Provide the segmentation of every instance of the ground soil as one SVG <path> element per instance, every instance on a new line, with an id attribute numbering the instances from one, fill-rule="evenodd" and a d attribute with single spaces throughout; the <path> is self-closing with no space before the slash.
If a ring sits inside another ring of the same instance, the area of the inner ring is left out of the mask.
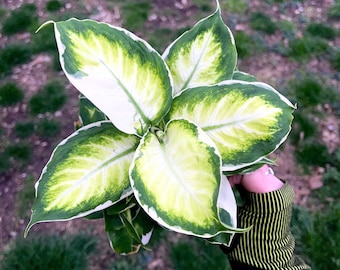
<path id="1" fill-rule="evenodd" d="M 10 169 L 6 174 L 0 175 L 0 253 L 15 237 L 22 237 L 28 218 L 30 205 L 27 205 L 27 215 L 19 217 L 17 207 L 17 197 L 23 188 L 24 179 L 31 174 L 36 180 L 56 144 L 71 133 L 74 129 L 74 123 L 77 119 L 78 107 L 78 92 L 68 83 L 68 100 L 66 105 L 52 116 L 62 124 L 61 132 L 55 138 L 42 139 L 36 136 L 31 137 L 29 142 L 34 148 L 32 161 L 28 166 Z M 0 122 L 9 141 L 17 140 L 13 132 L 13 128 L 16 122 L 24 120 L 28 114 L 26 105 L 29 98 L 41 88 L 48 79 L 55 78 L 65 79 L 63 72 L 57 73 L 51 69 L 51 59 L 49 55 L 42 54 L 34 56 L 30 62 L 14 68 L 11 76 L 25 91 L 25 100 L 16 106 L 8 108 L 0 108 Z M 305 205 L 311 190 L 322 186 L 321 178 L 323 172 L 323 168 L 313 168 L 312 176 L 304 174 L 301 168 L 297 166 L 293 155 L 294 147 L 287 143 L 272 155 L 277 161 L 276 174 L 293 185 L 296 193 L 295 203 Z M 301 68 L 300 64 L 283 57 L 279 54 L 268 51 L 239 61 L 239 69 L 252 74 L 260 80 L 271 84 L 275 87 L 279 87 L 282 79 L 292 77 Z M 115 256 L 109 247 L 101 221 L 72 220 L 63 222 L 39 224 L 33 227 L 31 234 L 57 232 L 61 234 L 67 233 L 90 232 L 102 240 L 99 245 L 99 254 L 90 260 L 90 269 L 106 269 Z M 188 25 L 193 25 L 192 18 L 197 10 L 192 4 L 190 0 L 174 1 L 166 1 L 156 0 L 154 4 L 148 27 L 152 27 L 154 23 L 163 24 L 174 29 Z M 264 6 L 263 1 L 250 1 L 250 10 L 266 11 L 273 18 L 290 20 L 296 23 L 302 15 L 308 18 L 322 21 L 326 18 L 325 13 L 333 1 L 328 0 L 324 1 L 306 1 L 295 7 L 290 7 L 283 13 L 274 5 L 268 9 L 268 6 Z M 90 11 L 96 9 L 97 11 L 91 18 L 120 26 L 121 22 L 120 12 L 103 0 L 83 1 L 82 7 Z M 320 123 L 320 138 L 326 142 L 330 150 L 334 151 L 339 145 L 339 120 L 330 110 L 324 122 Z M 170 269 L 166 254 L 167 245 L 163 245 L 155 253 L 154 259 L 148 269 Z M 332 73 L 328 63 L 314 58 L 308 65 L 313 72 Z M 22 33 L 10 38 L 0 35 L 0 46 L 2 47 L 12 39 L 16 39 L 22 42 L 28 42 L 29 34 Z M 25 1 L 15 0 L 1 0 L 3 8 L 13 9 L 21 5 Z M 33 1 L 39 8 L 39 15 L 43 21 L 50 18 L 44 11 L 44 0 L 37 0 Z M 239 29 L 251 31 L 245 20 L 238 20 L 232 30 Z M 164 7 L 175 10 L 176 17 L 168 16 L 157 16 Z M 283 38 L 279 35 L 263 36 L 267 43 L 273 43 Z M 69 10 L 80 5 L 78 1 L 70 0 L 66 6 Z M 330 82 L 339 89 L 339 81 Z M 334 41 L 334 46 L 339 46 L 339 41 Z M 143 31 L 136 34 L 143 36 Z M 177 14 L 182 14 L 179 18 Z"/>

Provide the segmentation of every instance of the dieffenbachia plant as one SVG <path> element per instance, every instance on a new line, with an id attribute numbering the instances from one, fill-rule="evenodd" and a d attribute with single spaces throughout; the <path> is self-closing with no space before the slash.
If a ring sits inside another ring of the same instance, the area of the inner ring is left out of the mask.
<path id="1" fill-rule="evenodd" d="M 246 230 L 237 228 L 236 219 L 236 204 L 233 192 L 227 179 L 228 175 L 250 171 L 271 160 L 266 158 L 284 142 L 290 131 L 294 106 L 282 95 L 267 84 L 259 82 L 252 76 L 236 70 L 237 56 L 233 35 L 222 19 L 219 3 L 215 13 L 201 21 L 174 41 L 161 55 L 145 41 L 124 29 L 95 21 L 73 19 L 57 22 L 46 22 L 53 24 L 62 68 L 68 79 L 80 92 L 80 127 L 56 147 L 35 186 L 36 198 L 25 234 L 35 223 L 68 220 L 82 217 L 103 219 L 111 246 L 116 252 L 124 254 L 133 253 L 146 246 L 156 225 L 181 233 L 204 238 L 212 243 L 228 245 L 236 232 Z"/>

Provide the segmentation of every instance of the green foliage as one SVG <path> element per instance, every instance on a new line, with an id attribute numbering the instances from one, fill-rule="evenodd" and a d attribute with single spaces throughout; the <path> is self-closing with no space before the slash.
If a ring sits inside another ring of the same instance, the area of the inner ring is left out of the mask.
<path id="1" fill-rule="evenodd" d="M 310 37 L 311 36 L 306 36 L 302 38 L 296 38 L 290 41 L 289 44 L 286 55 L 297 61 L 305 60 L 310 58 L 311 56 L 320 54 L 325 53 L 329 51 L 329 47 L 328 43 L 324 40 L 320 38 Z"/>
<path id="2" fill-rule="evenodd" d="M 34 186 L 35 179 L 31 174 L 24 179 L 23 187 L 22 190 L 17 193 L 16 200 L 17 201 L 16 206 L 18 213 L 18 214 L 21 218 L 26 219 L 29 208 L 31 207 L 34 200 L 35 195 L 35 191 Z"/>
<path id="3" fill-rule="evenodd" d="M 292 223 L 292 230 L 295 237 L 296 237 L 297 249 L 300 253 L 304 254 L 308 257 L 313 270 L 334 269 L 339 269 L 340 265 L 339 257 L 340 251 L 340 247 L 338 244 L 340 240 L 340 204 L 334 204 L 332 206 L 315 213 L 310 213 L 301 208 L 295 208 L 293 212 Z"/>
<path id="4" fill-rule="evenodd" d="M 10 163 L 9 157 L 4 151 L 0 151 L 0 175 L 6 172 L 10 169 L 11 164 Z"/>
<path id="5" fill-rule="evenodd" d="M 23 122 L 17 122 L 15 125 L 15 131 L 16 135 L 20 138 L 26 138 L 31 136 L 34 132 L 35 127 L 33 122 L 27 121 Z"/>
<path id="6" fill-rule="evenodd" d="M 88 120 L 84 125 L 57 146 L 43 171 L 37 190 L 31 218 L 24 235 L 35 223 L 87 216 L 93 212 L 104 209 L 105 228 L 108 233 L 109 240 L 117 253 L 137 252 L 140 246 L 145 246 L 155 222 L 160 222 L 162 227 L 182 233 L 189 232 L 204 238 L 215 235 L 217 231 L 232 232 L 237 211 L 233 211 L 228 215 L 219 215 L 216 203 L 228 213 L 231 206 L 236 210 L 236 204 L 231 196 L 217 201 L 221 187 L 232 195 L 231 187 L 221 180 L 222 170 L 234 173 L 257 166 L 257 162 L 279 147 L 287 136 L 295 107 L 279 93 L 268 85 L 250 82 L 226 81 L 232 79 L 237 61 L 236 49 L 231 32 L 226 26 L 219 10 L 202 20 L 189 31 L 175 41 L 162 57 L 145 42 L 127 31 L 91 20 L 82 21 L 73 19 L 62 22 L 53 22 L 63 70 L 69 80 L 88 100 L 80 103 L 80 117 Z M 32 97 L 30 104 L 31 112 L 35 114 L 50 111 L 50 107 L 42 103 L 54 100 L 54 93 L 39 94 L 39 103 Z M 142 18 L 146 21 L 149 2 L 144 2 L 134 6 L 133 18 L 136 22 L 136 11 L 141 7 Z M 209 264 L 217 260 L 211 252 L 211 246 L 206 253 L 199 254 Z M 230 127 L 230 123 L 238 122 L 240 112 L 245 119 L 252 118 L 247 124 Z M 192 185 L 195 175 L 205 173 L 202 184 Z M 193 121 L 208 113 L 217 117 L 204 119 L 202 123 Z M 218 237 L 214 242 L 229 243 L 228 237 Z M 166 198 L 160 187 L 165 185 L 169 187 Z M 159 174 L 163 175 L 161 182 L 155 190 L 154 181 L 159 182 Z M 60 93 L 60 88 L 53 83 L 54 92 Z M 190 200 L 190 208 L 180 207 Z M 101 122 L 104 113 L 110 121 Z M 218 133 L 219 141 L 214 143 L 215 133 Z M 178 185 L 178 181 L 184 183 L 185 187 Z M 203 207 L 209 209 L 202 215 Z M 262 115 L 263 110 L 268 110 L 268 114 Z M 193 153 L 201 159 L 193 159 Z M 195 109 L 187 110 L 188 104 Z M 130 186 L 135 192 L 129 194 Z M 225 262 L 226 257 L 219 251 Z M 241 144 L 238 139 L 242 136 Z M 243 110 L 246 103 L 247 110 Z"/>
<path id="7" fill-rule="evenodd" d="M 296 32 L 296 26 L 294 22 L 286 20 L 282 20 L 278 22 L 278 27 L 282 34 L 284 36 L 290 40 L 293 39 L 294 36 Z"/>
<path id="8" fill-rule="evenodd" d="M 5 17 L 7 12 L 6 9 L 0 6 L 0 22 L 2 22 L 3 21 Z"/>
<path id="9" fill-rule="evenodd" d="M 164 243 L 171 233 L 170 231 L 163 230 L 159 225 L 154 228 L 152 239 L 150 241 L 149 246 L 151 250 L 146 250 L 144 249 L 133 255 L 134 256 L 117 255 L 113 263 L 110 265 L 109 270 L 131 270 L 129 269 L 137 270 L 141 270 L 148 269 L 148 264 L 153 260 L 156 250 Z M 166 246 L 168 243 L 166 241 Z"/>
<path id="10" fill-rule="evenodd" d="M 50 12 L 54 12 L 59 11 L 63 6 L 64 8 L 64 4 L 61 1 L 57 0 L 50 0 L 46 2 L 45 6 L 46 10 Z"/>
<path id="11" fill-rule="evenodd" d="M 87 269 L 87 256 L 94 251 L 96 244 L 92 236 L 82 235 L 69 235 L 62 237 L 59 235 L 37 235 L 32 238 L 24 239 L 18 237 L 14 243 L 8 249 L 4 251 L 2 260 L 0 265 L 2 270 L 26 270 L 28 269 L 43 270 L 47 269 L 52 270 L 68 269 L 77 270 L 83 270 Z"/>
<path id="12" fill-rule="evenodd" d="M 30 146 L 24 143 L 17 143 L 6 146 L 5 151 L 4 151 L 7 156 L 11 158 L 17 163 L 22 165 L 27 164 L 30 160 L 32 155 L 32 151 Z"/>
<path id="13" fill-rule="evenodd" d="M 338 71 L 340 71 L 340 50 L 339 50 L 335 52 L 334 52 L 333 56 L 331 58 L 331 64 L 334 69 Z"/>
<path id="14" fill-rule="evenodd" d="M 319 142 L 307 142 L 301 145 L 300 145 L 298 149 L 296 149 L 295 154 L 297 161 L 303 166 L 325 166 L 329 163 L 331 159 L 329 158 L 331 157 L 326 146 L 323 144 Z"/>
<path id="15" fill-rule="evenodd" d="M 11 106 L 17 104 L 17 103 L 22 101 L 24 97 L 24 93 L 23 91 L 16 83 L 12 82 L 8 82 L 0 87 L 0 105 L 3 106 Z"/>
<path id="16" fill-rule="evenodd" d="M 244 31 L 238 31 L 234 33 L 234 37 L 236 45 L 238 56 L 238 57 L 243 58 L 250 56 L 254 47 L 254 42 L 251 36 L 247 35 Z"/>
<path id="17" fill-rule="evenodd" d="M 332 167 L 328 167 L 330 168 L 327 168 L 325 173 L 324 173 L 322 181 L 323 181 L 323 187 L 313 192 L 313 196 L 317 197 L 320 201 L 324 202 L 324 204 L 335 204 L 338 199 L 339 201 L 340 195 L 340 168 Z M 332 162 L 334 162 L 334 156 L 331 161 Z M 337 160 L 340 165 L 340 161 L 338 158 Z"/>
<path id="18" fill-rule="evenodd" d="M 309 114 L 304 113 L 298 110 L 294 115 L 294 122 L 292 130 L 290 136 L 290 138 L 294 145 L 297 145 L 300 141 L 301 140 L 306 140 L 311 139 L 315 137 L 317 133 L 317 124 L 312 118 Z"/>
<path id="19" fill-rule="evenodd" d="M 25 63 L 31 58 L 31 52 L 30 48 L 27 44 L 13 43 L 8 45 L 0 51 L 0 74 L 3 73 L 10 73 L 11 69 L 13 66 Z"/>
<path id="20" fill-rule="evenodd" d="M 55 52 L 57 48 L 55 40 L 53 33 L 53 26 L 52 24 L 50 25 L 46 25 L 44 28 L 40 29 L 38 33 L 32 35 L 31 48 L 32 52 L 35 53 L 46 52 L 53 53 Z"/>
<path id="21" fill-rule="evenodd" d="M 209 12 L 213 10 L 213 8 L 211 4 L 207 3 L 207 1 L 203 0 L 192 0 L 193 4 L 197 6 L 202 12 Z"/>
<path id="22" fill-rule="evenodd" d="M 42 137 L 47 138 L 52 137 L 52 136 L 57 134 L 60 130 L 60 124 L 59 122 L 55 120 L 51 120 L 44 118 L 44 119 L 37 123 L 37 134 Z"/>
<path id="23" fill-rule="evenodd" d="M 301 77 L 299 76 L 289 82 L 290 90 L 294 98 L 299 105 L 302 109 L 310 107 L 314 107 L 321 103 L 323 104 L 334 101 L 336 97 L 336 93 L 329 87 L 322 83 L 318 80 L 316 75 L 310 74 L 306 74 Z"/>
<path id="24" fill-rule="evenodd" d="M 329 8 L 328 13 L 328 17 L 331 19 L 340 19 L 340 2 L 336 2 Z"/>
<path id="25" fill-rule="evenodd" d="M 260 31 L 270 35 L 274 34 L 277 29 L 277 26 L 275 22 L 273 22 L 271 18 L 265 14 L 260 12 L 255 12 L 250 15 L 249 23 L 252 29 Z"/>
<path id="26" fill-rule="evenodd" d="M 52 55 L 52 66 L 54 70 L 58 72 L 62 70 L 59 59 L 59 56 L 57 51 L 55 51 L 51 53 Z"/>
<path id="27" fill-rule="evenodd" d="M 186 241 L 182 241 L 175 244 L 171 247 L 171 253 L 170 251 L 171 260 L 174 266 L 174 269 L 187 270 L 197 269 L 198 270 L 212 269 L 221 270 L 226 270 L 231 269 L 226 256 L 222 251 L 219 246 L 213 246 L 204 240 L 200 239 L 193 238 Z"/>
<path id="28" fill-rule="evenodd" d="M 147 0 L 139 1 L 135 1 L 135 0 L 131 2 L 125 2 L 123 6 L 122 5 L 123 23 L 124 28 L 126 28 L 130 30 L 141 30 L 144 25 L 144 24 L 147 20 L 152 7 L 150 2 Z"/>
<path id="29" fill-rule="evenodd" d="M 189 29 L 188 27 L 184 27 L 179 29 L 175 31 L 168 28 L 162 28 L 156 29 L 148 39 L 148 42 L 159 52 L 163 52 L 173 40 L 182 34 Z"/>
<path id="30" fill-rule="evenodd" d="M 336 32 L 333 28 L 326 25 L 322 23 L 311 23 L 307 26 L 306 31 L 307 33 L 313 36 L 315 36 L 329 40 L 333 40 L 336 36 Z"/>
<path id="31" fill-rule="evenodd" d="M 130 256 L 126 257 L 127 256 L 118 256 L 112 264 L 109 269 L 112 270 L 128 270 L 132 269 L 137 270 L 141 270 L 148 269 L 148 263 L 150 263 L 152 259 L 152 252 L 143 250 L 134 256 Z"/>
<path id="32" fill-rule="evenodd" d="M 224 9 L 231 13 L 244 13 L 248 7 L 248 1 L 244 0 L 227 0 L 229 1 L 225 1 L 223 4 L 221 3 L 223 5 L 223 9 Z"/>
<path id="33" fill-rule="evenodd" d="M 19 32 L 31 30 L 31 28 L 36 28 L 38 24 L 38 22 L 37 9 L 35 5 L 30 3 L 26 3 L 21 6 L 17 9 L 11 12 L 11 14 L 7 17 L 3 23 L 2 29 L 2 33 L 6 35 L 11 35 L 15 34 Z"/>
<path id="34" fill-rule="evenodd" d="M 39 92 L 32 96 L 29 102 L 30 112 L 34 115 L 40 114 L 48 112 L 54 112 L 58 110 L 65 104 L 67 97 L 65 93 L 65 88 L 62 82 L 55 80 L 56 81 L 51 81 L 46 84 Z"/>

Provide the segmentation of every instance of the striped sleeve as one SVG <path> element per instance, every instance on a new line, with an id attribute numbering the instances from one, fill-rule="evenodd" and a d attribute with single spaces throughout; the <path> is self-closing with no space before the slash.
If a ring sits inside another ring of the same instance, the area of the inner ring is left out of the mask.
<path id="1" fill-rule="evenodd" d="M 240 235 L 238 242 L 228 255 L 230 261 L 232 265 L 246 265 L 254 267 L 248 269 L 282 269 L 287 270 L 310 269 L 304 262 L 294 255 L 295 240 L 290 231 L 290 223 L 294 193 L 292 188 L 289 184 L 285 183 L 283 187 L 275 191 L 261 194 L 257 193 L 247 193 L 244 198 L 244 205 L 241 209 L 239 215 L 239 226 L 244 228 L 252 225 L 252 229 L 245 233 Z M 242 268 L 232 268 L 235 269 L 244 269 Z"/>

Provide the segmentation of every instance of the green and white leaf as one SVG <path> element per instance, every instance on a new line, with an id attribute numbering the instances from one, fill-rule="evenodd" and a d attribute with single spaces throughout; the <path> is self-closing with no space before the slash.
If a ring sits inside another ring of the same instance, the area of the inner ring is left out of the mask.
<path id="1" fill-rule="evenodd" d="M 183 117 L 192 121 L 202 128 L 212 139 L 217 146 L 222 158 L 223 170 L 228 171 L 234 171 L 252 164 L 258 162 L 281 145 L 288 135 L 291 129 L 291 123 L 293 118 L 292 113 L 295 107 L 283 96 L 270 86 L 263 83 L 235 81 L 231 80 L 213 86 L 199 87 L 188 89 L 175 97 L 167 119 L 174 119 L 179 117 Z"/>
<path id="2" fill-rule="evenodd" d="M 191 122 L 183 119 L 174 119 L 168 123 L 164 131 L 150 132 L 145 135 L 137 149 L 130 170 L 130 179 L 137 201 L 150 216 L 161 225 L 169 229 L 186 234 L 208 238 L 226 229 L 219 220 L 217 202 L 221 176 L 221 162 L 219 154 L 212 140 L 197 126 Z"/>
<path id="3" fill-rule="evenodd" d="M 95 106 L 93 104 L 90 100 L 85 97 L 86 96 L 81 95 L 79 98 L 79 116 L 82 126 L 86 126 L 87 125 L 95 122 L 108 120 L 103 112 L 102 112 Z"/>
<path id="4" fill-rule="evenodd" d="M 80 129 L 64 140 L 57 146 L 42 173 L 39 180 L 36 184 L 36 198 L 32 210 L 31 220 L 27 227 L 26 232 L 36 223 L 41 222 L 73 219 L 78 217 L 82 217 L 106 208 L 116 202 L 132 193 L 129 180 L 128 171 L 136 148 L 139 142 L 139 138 L 134 135 L 130 135 L 123 133 L 114 127 L 110 121 L 104 121 L 91 124 Z"/>
<path id="5" fill-rule="evenodd" d="M 234 171 L 223 171 L 224 175 L 228 176 L 238 174 L 245 174 L 253 172 L 261 167 L 266 164 L 273 166 L 275 166 L 278 164 L 273 160 L 269 159 L 268 157 L 264 157 L 264 158 L 248 166 L 243 167 Z"/>
<path id="6" fill-rule="evenodd" d="M 237 228 L 237 206 L 233 191 L 229 182 L 226 177 L 222 175 L 219 192 L 217 204 L 219 210 L 220 218 L 221 222 L 227 227 L 233 228 Z"/>
<path id="7" fill-rule="evenodd" d="M 66 21 L 54 22 L 54 29 L 62 67 L 69 81 L 110 119 L 117 128 L 126 133 L 143 135 L 151 125 L 155 125 L 164 117 L 171 104 L 172 84 L 168 69 L 160 55 L 146 42 L 124 29 L 90 20 L 83 20 L 71 19 Z"/>
<path id="8" fill-rule="evenodd" d="M 232 78 L 233 80 L 237 80 L 249 82 L 256 82 L 258 81 L 255 76 L 252 75 L 245 72 L 239 71 L 234 71 Z"/>
<path id="9" fill-rule="evenodd" d="M 163 57 L 170 69 L 174 82 L 174 89 L 173 96 L 186 88 L 190 88 L 202 85 L 211 85 L 226 80 L 231 79 L 236 65 L 237 57 L 235 42 L 232 34 L 228 27 L 223 22 L 219 5 L 216 12 L 212 15 L 200 21 L 190 30 L 186 32 L 171 44 L 164 52 Z"/>

